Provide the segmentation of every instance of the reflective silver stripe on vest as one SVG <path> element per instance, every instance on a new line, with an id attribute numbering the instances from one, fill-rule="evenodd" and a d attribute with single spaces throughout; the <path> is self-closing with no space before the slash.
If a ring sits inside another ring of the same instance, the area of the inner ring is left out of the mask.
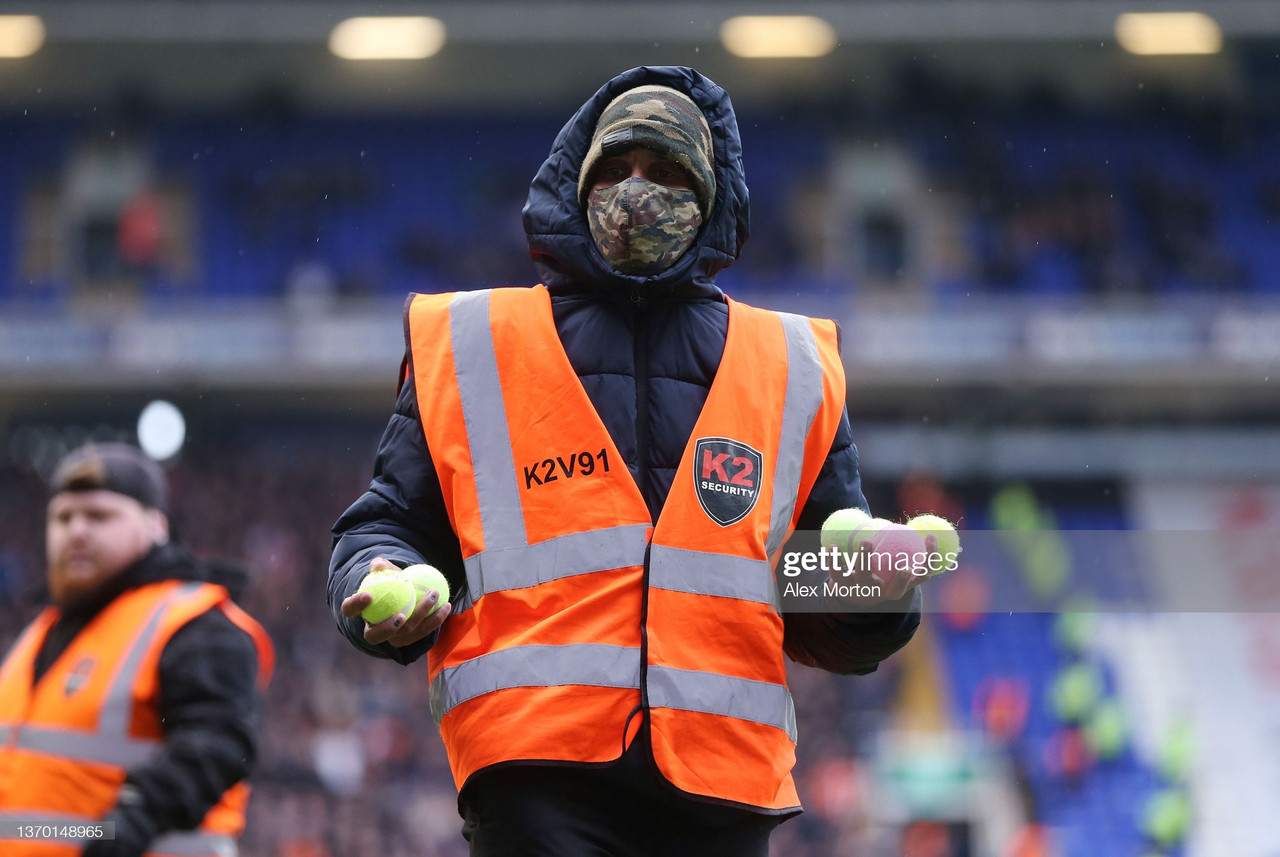
<path id="1" fill-rule="evenodd" d="M 142 629 L 137 633 L 107 690 L 99 713 L 97 730 L 93 732 L 74 731 L 68 728 L 25 726 L 19 729 L 15 746 L 34 752 L 127 768 L 145 763 L 162 745 L 162 741 L 138 738 L 129 734 L 132 714 L 133 690 L 142 664 L 167 607 L 173 603 L 196 592 L 203 584 L 193 582 L 181 585 L 154 607 Z"/>
<path id="2" fill-rule="evenodd" d="M 674 548 L 654 543 L 650 550 L 650 587 L 699 595 L 709 595 L 762 603 L 779 608 L 779 596 L 769 561 L 736 556 Z"/>
<path id="3" fill-rule="evenodd" d="M 42 727 L 26 726 L 19 731 L 16 746 L 25 750 L 126 768 L 130 768 L 147 762 L 161 745 L 159 741 L 150 741 L 134 738 L 125 738 Z"/>
<path id="4" fill-rule="evenodd" d="M 516 549 L 483 551 L 464 560 L 468 589 L 453 610 L 457 613 L 470 608 L 474 600 L 487 593 L 528 587 L 572 576 L 620 568 L 639 563 L 645 549 L 647 525 L 639 524 L 568 534 Z"/>
<path id="5" fill-rule="evenodd" d="M 127 740 L 131 719 L 133 690 L 139 670 L 166 608 L 173 603 L 195 593 L 203 584 L 195 582 L 183 583 L 167 596 L 153 611 L 142 631 L 138 635 L 116 674 L 99 715 L 98 734 L 107 739 Z"/>
<path id="6" fill-rule="evenodd" d="M 788 370 L 778 457 L 774 469 L 770 527 L 766 543 L 766 554 L 770 556 L 781 546 L 793 515 L 804 463 L 805 443 L 811 427 L 823 402 L 823 371 L 813 330 L 807 317 L 787 313 L 777 313 L 781 318 L 786 339 Z"/>
<path id="7" fill-rule="evenodd" d="M 495 651 L 442 670 L 431 684 L 430 695 L 432 714 L 437 726 L 452 708 L 466 701 L 497 690 L 519 687 L 548 687 L 576 685 L 639 689 L 640 648 L 592 644 L 573 644 L 564 646 L 528 645 Z"/>
<path id="8" fill-rule="evenodd" d="M 514 461 L 491 324 L 490 290 L 457 294 L 450 302 L 450 332 L 467 439 L 476 486 L 485 550 L 464 560 L 468 590 L 460 595 L 453 606 L 454 613 L 465 612 L 485 593 L 524 588 L 563 578 L 637 564 L 644 551 L 647 525 L 631 525 L 596 531 L 569 534 L 532 545 L 528 544 L 519 491 L 519 477 Z"/>
<path id="9" fill-rule="evenodd" d="M 229 835 L 210 833 L 199 831 L 176 831 L 163 834 L 151 842 L 146 851 L 146 855 L 175 855 L 175 857 L 236 857 L 238 849 L 235 839 Z"/>
<path id="10" fill-rule="evenodd" d="M 783 730 L 793 743 L 798 739 L 794 704 L 787 686 L 713 673 L 650 665 L 647 674 L 648 701 L 651 708 L 667 708 L 702 712 L 765 724 Z"/>
<path id="11" fill-rule="evenodd" d="M 490 291 L 458 293 L 450 302 L 450 331 L 455 369 L 480 512 L 482 533 L 486 551 L 523 546 L 527 541 L 518 483 L 490 319 Z"/>
<path id="12" fill-rule="evenodd" d="M 12 735 L 17 733 L 15 727 L 6 726 L 0 726 L 0 747 L 8 743 Z"/>

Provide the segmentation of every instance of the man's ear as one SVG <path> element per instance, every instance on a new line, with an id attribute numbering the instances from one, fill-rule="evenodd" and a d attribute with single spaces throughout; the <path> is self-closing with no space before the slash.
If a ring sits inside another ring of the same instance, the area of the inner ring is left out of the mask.
<path id="1" fill-rule="evenodd" d="M 158 509 L 147 509 L 148 528 L 153 544 L 164 544 L 169 541 L 170 531 L 168 517 Z"/>

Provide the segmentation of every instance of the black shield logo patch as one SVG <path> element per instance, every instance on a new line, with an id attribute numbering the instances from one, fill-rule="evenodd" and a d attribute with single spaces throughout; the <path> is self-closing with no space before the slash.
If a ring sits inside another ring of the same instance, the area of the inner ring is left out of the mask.
<path id="1" fill-rule="evenodd" d="M 702 508 L 711 519 L 721 526 L 729 526 L 743 519 L 754 507 L 760 494 L 763 472 L 763 459 L 760 452 L 742 443 L 727 438 L 713 437 L 697 439 L 693 464 L 695 492 Z"/>

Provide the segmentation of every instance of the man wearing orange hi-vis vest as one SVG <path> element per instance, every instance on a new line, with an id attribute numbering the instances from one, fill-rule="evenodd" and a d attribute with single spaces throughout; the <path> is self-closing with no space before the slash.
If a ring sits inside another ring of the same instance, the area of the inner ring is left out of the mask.
<path id="1" fill-rule="evenodd" d="M 464 834 L 474 855 L 765 855 L 773 827 L 801 810 L 792 775 L 797 737 L 785 658 L 845 674 L 867 673 L 911 638 L 919 621 L 920 595 L 908 579 L 875 611 L 783 612 L 774 566 L 794 529 L 816 530 L 834 510 L 865 506 L 844 399 L 846 386 L 835 323 L 755 308 L 726 298 L 713 279 L 736 258 L 747 233 L 748 207 L 736 121 L 727 93 L 692 68 L 634 68 L 607 83 L 568 121 L 532 186 L 523 218 L 541 285 L 411 297 L 404 310 L 407 347 L 397 405 L 380 445 L 372 486 L 337 522 L 328 598 L 345 636 L 366 652 L 410 665 L 425 655 L 431 705 L 459 791 Z M 360 616 L 373 597 L 357 590 L 369 572 L 421 563 L 436 566 L 450 581 L 449 604 L 428 595 L 418 607 L 369 626 Z"/>
<path id="2" fill-rule="evenodd" d="M 0 666 L 0 853 L 8 857 L 234 857 L 249 795 L 245 780 L 254 759 L 261 698 L 273 668 L 273 647 L 265 631 L 231 600 L 246 582 L 243 573 L 229 565 L 199 563 L 169 538 L 165 477 L 159 466 L 132 445 L 90 444 L 67 455 L 54 472 L 47 519 L 48 586 L 53 602 L 22 632 Z"/>

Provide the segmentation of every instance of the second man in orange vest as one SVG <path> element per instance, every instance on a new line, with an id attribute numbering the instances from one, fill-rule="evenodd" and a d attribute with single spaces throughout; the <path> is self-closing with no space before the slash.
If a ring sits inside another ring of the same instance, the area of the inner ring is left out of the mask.
<path id="1" fill-rule="evenodd" d="M 262 692 L 270 678 L 274 651 L 265 631 L 231 600 L 246 580 L 231 568 L 200 563 L 169 539 L 165 479 L 160 467 L 136 448 L 122 444 L 89 445 L 69 454 L 54 473 L 47 523 L 48 582 L 52 603 L 23 631 L 0 667 L 0 853 L 10 857 L 168 857 L 224 857 L 235 852 L 249 793 L 244 781 L 253 764 Z"/>

